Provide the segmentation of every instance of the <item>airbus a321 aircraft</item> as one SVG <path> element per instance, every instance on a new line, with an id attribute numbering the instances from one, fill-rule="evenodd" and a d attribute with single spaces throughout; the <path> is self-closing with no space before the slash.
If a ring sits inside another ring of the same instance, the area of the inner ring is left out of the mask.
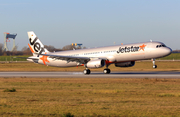
<path id="1" fill-rule="evenodd" d="M 28 35 L 30 44 L 28 44 L 30 49 L 33 54 L 33 56 L 27 58 L 27 60 L 37 63 L 46 65 L 50 66 L 63 67 L 84 66 L 85 67 L 84 72 L 84 74 L 89 74 L 92 72 L 88 69 L 91 68 L 100 68 L 106 66 L 106 68 L 102 71 L 106 74 L 108 74 L 112 71 L 107 67 L 112 64 L 115 64 L 116 67 L 131 67 L 135 65 L 135 61 L 140 60 L 152 59 L 153 61 L 153 68 L 158 68 L 155 64 L 155 59 L 169 55 L 172 51 L 171 48 L 168 47 L 164 44 L 160 42 L 147 42 L 131 44 L 123 45 L 116 45 L 112 46 L 95 48 L 89 49 L 82 49 L 65 51 L 53 52 L 49 52 L 44 46 L 34 32 L 30 31 L 32 32 L 28 32 Z"/>

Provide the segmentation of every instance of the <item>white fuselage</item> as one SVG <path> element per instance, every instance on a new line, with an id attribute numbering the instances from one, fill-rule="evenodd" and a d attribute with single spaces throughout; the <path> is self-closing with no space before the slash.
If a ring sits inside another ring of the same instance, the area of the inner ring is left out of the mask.
<path id="1" fill-rule="evenodd" d="M 108 60 L 110 64 L 115 63 L 125 62 L 141 60 L 152 59 L 163 57 L 168 55 L 173 51 L 168 47 L 166 47 L 163 43 L 159 42 L 143 42 L 145 43 L 141 43 L 122 45 L 117 45 L 113 46 L 103 47 L 88 49 L 71 50 L 69 51 L 51 52 L 50 52 L 46 54 L 54 55 L 58 55 L 80 57 L 88 57 L 92 59 L 101 59 Z M 77 62 L 69 62 L 66 60 L 60 60 L 53 58 L 47 57 L 45 62 L 44 59 L 40 59 L 45 56 L 41 55 L 39 57 L 38 63 L 47 65 L 51 66 L 64 67 L 69 67 L 81 65 Z"/>

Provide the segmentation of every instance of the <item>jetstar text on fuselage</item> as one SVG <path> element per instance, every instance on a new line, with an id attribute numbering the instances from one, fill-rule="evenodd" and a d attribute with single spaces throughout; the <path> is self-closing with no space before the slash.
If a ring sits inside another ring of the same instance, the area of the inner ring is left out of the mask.
<path id="1" fill-rule="evenodd" d="M 138 46 L 124 47 L 119 47 L 119 51 L 116 52 L 118 53 L 123 53 L 136 52 L 142 50 L 144 51 L 144 49 L 146 45 L 143 44 L 142 46 Z"/>

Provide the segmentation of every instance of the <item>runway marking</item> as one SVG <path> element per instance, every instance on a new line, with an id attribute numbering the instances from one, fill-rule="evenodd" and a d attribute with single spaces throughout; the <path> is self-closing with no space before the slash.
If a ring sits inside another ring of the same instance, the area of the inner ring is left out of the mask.
<path id="1" fill-rule="evenodd" d="M 84 74 L 81 72 L 73 72 L 72 74 L 76 75 L 77 74 Z"/>

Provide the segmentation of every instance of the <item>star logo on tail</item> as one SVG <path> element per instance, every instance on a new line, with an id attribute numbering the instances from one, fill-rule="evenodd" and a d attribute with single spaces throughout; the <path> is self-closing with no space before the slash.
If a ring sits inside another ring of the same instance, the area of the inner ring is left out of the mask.
<path id="1" fill-rule="evenodd" d="M 144 51 L 144 48 L 147 46 L 144 44 L 140 46 L 138 47 L 140 47 L 139 51 L 142 50 Z"/>
<path id="2" fill-rule="evenodd" d="M 49 56 L 44 56 L 44 55 L 40 58 L 43 62 L 45 66 L 47 61 L 49 63 L 50 63 L 47 58 Z M 45 52 L 45 54 L 46 54 L 46 53 Z"/>

